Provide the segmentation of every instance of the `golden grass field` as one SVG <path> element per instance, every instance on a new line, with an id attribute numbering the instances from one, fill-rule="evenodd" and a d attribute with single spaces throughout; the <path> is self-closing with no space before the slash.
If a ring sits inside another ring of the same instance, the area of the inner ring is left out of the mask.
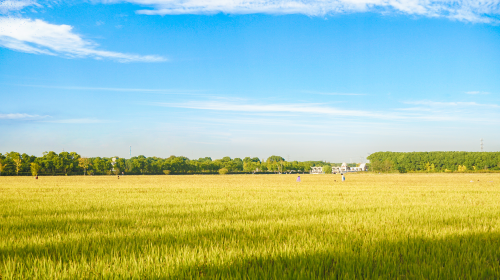
<path id="1" fill-rule="evenodd" d="M 238 175 L 144 176 L 96 176 L 40 177 L 37 181 L 31 177 L 0 177 L 0 279 L 185 279 L 200 278 L 223 279 L 315 279 L 500 279 L 500 174 L 366 174 L 347 174 L 345 182 L 340 182 L 340 175 L 301 175 L 302 183 L 295 182 L 297 175 Z"/>

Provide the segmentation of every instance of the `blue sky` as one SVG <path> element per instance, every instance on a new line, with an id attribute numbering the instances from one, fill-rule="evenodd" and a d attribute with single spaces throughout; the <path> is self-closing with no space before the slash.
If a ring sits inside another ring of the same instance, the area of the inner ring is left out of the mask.
<path id="1" fill-rule="evenodd" d="M 461 0 L 409 0 L 245 1 L 226 0 L 72 1 L 0 1 L 0 152 L 17 151 L 40 155 L 45 151 L 76 151 L 86 156 L 127 156 L 132 145 L 132 155 L 161 156 L 182 155 L 192 158 L 209 156 L 213 158 L 280 155 L 290 160 L 363 161 L 367 154 L 378 151 L 431 151 L 446 150 L 479 151 L 481 137 L 486 151 L 500 151 L 500 0 L 471 1 Z"/>

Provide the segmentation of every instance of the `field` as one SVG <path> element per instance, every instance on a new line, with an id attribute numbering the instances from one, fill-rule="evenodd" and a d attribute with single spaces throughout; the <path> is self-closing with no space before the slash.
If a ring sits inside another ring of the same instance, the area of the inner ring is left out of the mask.
<path id="1" fill-rule="evenodd" d="M 305 279 L 322 278 L 345 279 L 500 279 L 500 174 L 348 174 L 345 182 L 340 182 L 340 175 L 302 175 L 302 182 L 295 182 L 297 175 L 155 176 L 105 176 L 41 177 L 37 180 L 30 177 L 0 177 L 0 279 L 183 279 L 200 278 L 223 279 Z"/>

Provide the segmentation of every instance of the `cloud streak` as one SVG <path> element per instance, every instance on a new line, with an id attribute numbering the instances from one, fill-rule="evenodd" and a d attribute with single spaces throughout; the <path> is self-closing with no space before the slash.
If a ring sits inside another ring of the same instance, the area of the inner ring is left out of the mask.
<path id="1" fill-rule="evenodd" d="M 228 112 L 267 115 L 270 117 L 277 117 L 281 114 L 285 113 L 294 114 L 298 116 L 306 114 L 312 116 L 327 116 L 342 119 L 342 121 L 355 119 L 393 121 L 452 121 L 481 122 L 497 123 L 500 121 L 491 118 L 491 114 L 486 115 L 477 111 L 469 112 L 464 112 L 460 110 L 464 107 L 487 108 L 500 108 L 500 106 L 493 104 L 480 104 L 473 102 L 439 102 L 425 101 L 403 102 L 407 104 L 415 104 L 428 107 L 406 108 L 384 111 L 348 110 L 331 107 L 316 103 L 286 104 L 254 104 L 230 103 L 209 101 L 205 102 L 192 101 L 181 103 L 152 103 L 151 105 L 167 107 Z"/>
<path id="2" fill-rule="evenodd" d="M 338 109 L 331 107 L 321 106 L 321 104 L 310 103 L 306 104 L 244 104 L 215 102 L 200 102 L 192 101 L 194 102 L 178 103 L 155 103 L 155 105 L 169 107 L 173 107 L 191 109 L 211 110 L 222 111 L 230 111 L 254 113 L 301 113 L 338 116 L 341 117 L 369 117 L 386 118 L 390 116 L 388 115 L 358 110 L 348 110 Z"/>
<path id="3" fill-rule="evenodd" d="M 48 117 L 48 116 L 33 115 L 24 113 L 9 113 L 7 114 L 0 114 L 0 120 L 33 120 L 42 119 Z"/>
<path id="4" fill-rule="evenodd" d="M 95 119 L 91 118 L 79 118 L 75 119 L 62 119 L 60 120 L 46 121 L 51 123 L 70 124 L 92 124 L 105 123 L 109 123 L 113 121 Z"/>
<path id="5" fill-rule="evenodd" d="M 482 104 L 474 102 L 445 102 L 425 101 L 411 101 L 409 102 L 403 102 L 406 104 L 421 105 L 425 105 L 433 107 L 474 107 L 493 108 L 500 108 L 500 106 L 496 104 Z"/>
<path id="6" fill-rule="evenodd" d="M 467 94 L 474 95 L 483 95 L 490 94 L 489 92 L 473 91 L 464 92 Z"/>
<path id="7" fill-rule="evenodd" d="M 329 92 L 325 92 L 307 91 L 302 91 L 303 93 L 314 94 L 322 95 L 339 96 L 364 96 L 368 94 L 356 93 L 345 93 Z"/>
<path id="8" fill-rule="evenodd" d="M 27 1 L 23 0 L 19 1 L 13 0 L 7 0 L 0 2 L 0 14 L 7 14 L 14 11 L 18 11 L 28 6 L 37 5 L 39 5 L 32 1 Z"/>
<path id="9" fill-rule="evenodd" d="M 440 17 L 469 22 L 498 22 L 497 18 L 500 13 L 500 0 L 382 0 L 285 0 L 281 1 L 261 0 L 101 0 L 106 3 L 126 2 L 153 7 L 153 10 L 145 9 L 137 11 L 139 14 L 156 15 L 201 14 L 225 13 L 230 14 L 252 14 L 256 13 L 275 14 L 304 14 L 310 16 L 322 16 L 334 14 L 339 14 L 363 12 L 396 13 L 410 15 L 416 15 L 430 17 Z"/>
<path id="10" fill-rule="evenodd" d="M 0 17 L 0 46 L 17 51 L 36 54 L 41 54 L 66 57 L 67 58 L 82 58 L 109 59 L 121 62 L 158 62 L 167 61 L 164 57 L 153 55 L 145 55 L 147 56 L 107 51 L 97 49 L 97 44 L 83 38 L 79 35 L 73 32 L 73 27 L 68 25 L 57 25 L 48 23 L 38 19 L 34 20 L 30 19 L 7 17 Z"/>
<path id="11" fill-rule="evenodd" d="M 132 88 L 123 88 L 101 87 L 92 87 L 70 86 L 60 86 L 38 85 L 12 84 L 7 84 L 7 85 L 27 87 L 44 88 L 58 89 L 67 90 L 71 90 L 94 91 L 102 91 L 125 92 L 146 92 L 153 93 L 176 94 L 193 94 L 197 92 L 201 92 L 203 90 L 188 90 L 166 89 L 154 89 Z"/>

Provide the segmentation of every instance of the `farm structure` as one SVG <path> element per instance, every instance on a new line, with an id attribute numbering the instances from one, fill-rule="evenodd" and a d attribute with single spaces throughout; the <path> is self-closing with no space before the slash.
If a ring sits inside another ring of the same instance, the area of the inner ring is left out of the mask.
<path id="1" fill-rule="evenodd" d="M 332 173 L 337 173 L 350 172 L 367 171 L 367 168 L 366 163 L 362 163 L 357 167 L 349 167 L 346 162 L 342 163 L 341 167 L 332 167 Z"/>
<path id="2" fill-rule="evenodd" d="M 332 173 L 341 173 L 350 172 L 367 171 L 367 168 L 366 163 L 362 163 L 357 167 L 349 167 L 344 161 L 340 167 L 336 166 L 332 166 Z M 311 167 L 310 172 L 310 174 L 324 174 L 323 167 L 319 166 L 314 166 L 316 167 Z"/>
<path id="3" fill-rule="evenodd" d="M 323 174 L 323 167 L 311 167 L 310 172 L 310 174 Z"/>

